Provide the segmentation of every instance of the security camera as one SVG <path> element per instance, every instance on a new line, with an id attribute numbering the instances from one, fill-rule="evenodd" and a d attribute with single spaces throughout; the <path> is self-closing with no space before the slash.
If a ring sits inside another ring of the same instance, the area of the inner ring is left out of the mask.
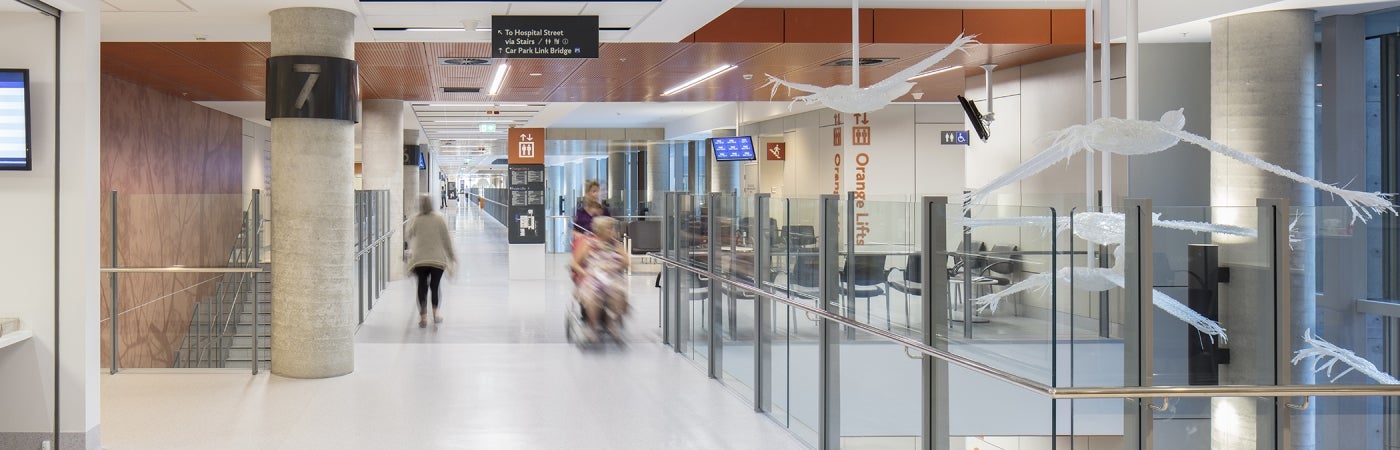
<path id="1" fill-rule="evenodd" d="M 924 94 L 921 92 L 915 92 L 910 95 L 916 100 L 920 100 L 923 96 Z"/>
<path id="2" fill-rule="evenodd" d="M 746 74 L 748 73 L 742 75 L 742 76 L 744 80 L 750 80 L 753 78 L 753 74 Z"/>

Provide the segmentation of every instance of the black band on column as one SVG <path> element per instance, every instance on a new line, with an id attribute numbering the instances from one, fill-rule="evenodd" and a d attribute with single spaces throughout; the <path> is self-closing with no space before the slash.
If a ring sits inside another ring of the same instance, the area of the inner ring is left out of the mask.
<path id="1" fill-rule="evenodd" d="M 285 118 L 307 118 L 341 120 L 359 123 L 359 90 L 357 61 L 348 59 L 320 56 L 288 55 L 268 58 L 266 82 L 266 119 Z"/>

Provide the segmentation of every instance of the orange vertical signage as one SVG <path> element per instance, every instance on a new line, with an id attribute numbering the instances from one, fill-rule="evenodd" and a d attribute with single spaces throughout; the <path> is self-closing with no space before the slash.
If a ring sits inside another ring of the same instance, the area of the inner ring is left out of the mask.
<path id="1" fill-rule="evenodd" d="M 545 128 L 509 128 L 507 150 L 509 164 L 544 164 Z"/>

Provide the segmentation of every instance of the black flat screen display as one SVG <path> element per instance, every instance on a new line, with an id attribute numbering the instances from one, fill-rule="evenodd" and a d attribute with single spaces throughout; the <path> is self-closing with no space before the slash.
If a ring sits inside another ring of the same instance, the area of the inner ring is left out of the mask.
<path id="1" fill-rule="evenodd" d="M 754 148 L 753 141 L 751 136 L 737 136 L 733 137 L 718 137 L 710 139 L 711 148 L 715 156 L 716 161 L 751 161 L 756 159 L 756 154 Z"/>
<path id="2" fill-rule="evenodd" d="M 30 135 L 29 112 L 29 82 L 27 69 L 0 69 L 0 170 L 32 170 L 32 144 Z"/>

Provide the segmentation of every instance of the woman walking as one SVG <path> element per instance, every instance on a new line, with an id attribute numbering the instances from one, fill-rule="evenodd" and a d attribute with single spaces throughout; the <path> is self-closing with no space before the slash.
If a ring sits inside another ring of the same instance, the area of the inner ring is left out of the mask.
<path id="1" fill-rule="evenodd" d="M 418 282 L 417 297 L 420 314 L 419 327 L 426 327 L 428 318 L 427 297 L 430 289 L 432 296 L 432 310 L 434 323 L 440 323 L 444 320 L 439 312 L 440 300 L 439 286 L 444 272 L 451 269 L 456 263 L 451 237 L 445 217 L 436 211 L 433 197 L 425 194 L 420 197 L 420 213 L 412 218 L 406 237 L 411 255 L 408 265 L 417 278 Z"/>

